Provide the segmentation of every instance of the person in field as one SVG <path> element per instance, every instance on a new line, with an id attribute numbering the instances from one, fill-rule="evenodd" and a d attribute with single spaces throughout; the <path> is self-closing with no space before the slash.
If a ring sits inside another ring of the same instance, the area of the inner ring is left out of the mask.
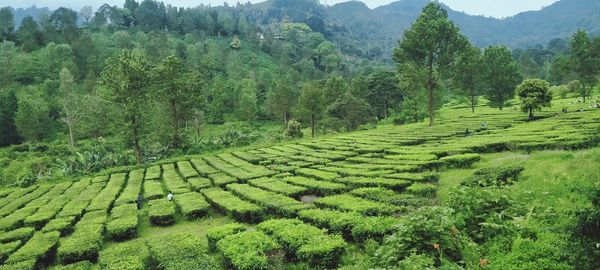
<path id="1" fill-rule="evenodd" d="M 136 203 L 137 201 L 137 208 L 138 210 L 141 209 L 142 205 L 143 198 L 141 194 L 142 193 L 138 193 Z"/>
<path id="2" fill-rule="evenodd" d="M 173 197 L 173 195 L 171 191 L 170 190 L 167 196 L 167 199 L 170 201 L 172 201 Z"/>

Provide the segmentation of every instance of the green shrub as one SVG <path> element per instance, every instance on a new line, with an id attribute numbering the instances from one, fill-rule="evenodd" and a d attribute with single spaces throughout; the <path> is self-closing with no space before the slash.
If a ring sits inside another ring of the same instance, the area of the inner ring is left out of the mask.
<path id="1" fill-rule="evenodd" d="M 288 123 L 286 131 L 286 136 L 293 138 L 302 138 L 303 136 L 301 124 L 298 121 L 294 120 L 289 120 Z"/>
<path id="2" fill-rule="evenodd" d="M 102 238 L 104 227 L 102 224 L 95 224 L 93 223 L 81 224 L 81 220 L 76 226 L 74 233 L 66 238 L 62 238 L 58 247 L 57 256 L 59 263 L 66 264 L 85 260 L 96 261 L 98 253 L 102 245 Z"/>
<path id="3" fill-rule="evenodd" d="M 285 182 L 276 178 L 260 178 L 258 179 L 254 179 L 249 181 L 250 185 L 261 188 L 266 190 L 283 194 L 292 197 L 296 197 L 307 192 L 308 189 L 304 187 L 292 185 Z"/>
<path id="4" fill-rule="evenodd" d="M 126 204 L 113 208 L 111 215 L 113 220 L 108 223 L 106 227 L 106 230 L 109 237 L 114 240 L 119 241 L 135 238 L 137 234 L 138 217 L 137 212 L 137 206 L 134 204 Z"/>
<path id="5" fill-rule="evenodd" d="M 9 256 L 5 263 L 8 264 L 14 264 L 20 262 L 29 261 L 33 260 L 41 265 L 48 265 L 52 258 L 53 252 L 58 242 L 60 236 L 60 232 L 50 232 L 48 233 L 40 233 L 36 234 L 20 248 L 16 252 Z"/>
<path id="6" fill-rule="evenodd" d="M 210 251 L 215 251 L 217 247 L 217 242 L 222 239 L 226 236 L 238 233 L 246 230 L 246 226 L 242 224 L 236 223 L 231 223 L 224 225 L 210 229 L 207 233 L 208 246 Z"/>
<path id="7" fill-rule="evenodd" d="M 255 231 L 250 232 L 243 232 L 226 236 L 222 239 L 218 241 L 217 245 L 218 249 L 223 255 L 229 264 L 233 266 L 234 269 L 241 270 L 254 270 L 269 269 L 269 257 L 279 246 L 273 239 L 261 232 Z"/>
<path id="8" fill-rule="evenodd" d="M 66 216 L 68 217 L 57 218 L 50 221 L 42 228 L 42 232 L 59 231 L 62 237 L 70 233 L 73 229 L 73 224 L 75 220 L 75 216 Z"/>
<path id="9" fill-rule="evenodd" d="M 129 173 L 127 184 L 125 188 L 121 193 L 115 202 L 115 205 L 118 206 L 124 204 L 136 203 L 138 195 L 141 191 L 144 175 L 144 169 L 137 169 L 139 170 L 134 170 Z"/>
<path id="10" fill-rule="evenodd" d="M 160 182 L 158 181 L 150 180 L 148 181 L 144 181 L 143 188 L 144 186 L 144 192 L 143 197 L 144 195 L 144 200 L 148 200 L 146 201 L 153 200 L 162 198 L 165 196 Z"/>
<path id="11" fill-rule="evenodd" d="M 186 218 L 190 220 L 202 217 L 206 215 L 210 207 L 210 206 L 203 197 L 199 194 L 194 192 L 189 192 L 191 193 L 180 194 L 174 197 L 174 200 L 181 212 Z"/>
<path id="12" fill-rule="evenodd" d="M 308 168 L 300 168 L 295 171 L 296 174 L 299 175 L 326 181 L 332 181 L 339 177 L 338 174 L 335 173 L 322 171 Z"/>
<path id="13" fill-rule="evenodd" d="M 0 264 L 2 264 L 8 257 L 11 254 L 19 247 L 21 246 L 22 242 L 21 240 L 17 240 L 12 242 L 1 244 L 0 245 Z"/>
<path id="14" fill-rule="evenodd" d="M 204 160 L 200 159 L 192 159 L 191 162 L 201 176 L 205 177 L 209 175 L 210 174 L 217 173 L 220 172 L 216 169 L 207 164 Z"/>
<path id="15" fill-rule="evenodd" d="M 208 201 L 219 210 L 229 213 L 237 220 L 243 222 L 255 222 L 261 220 L 263 213 L 260 207 L 252 203 L 242 200 L 238 197 L 230 193 L 219 188 L 212 188 L 210 189 L 206 189 L 201 191 Z"/>
<path id="16" fill-rule="evenodd" d="M 144 180 L 159 180 L 161 176 L 161 167 L 159 166 L 150 166 L 152 167 L 148 167 L 145 172 Z"/>
<path id="17" fill-rule="evenodd" d="M 66 265 L 60 265 L 53 268 L 51 269 L 56 270 L 91 270 L 93 269 L 93 265 L 91 262 L 87 261 L 81 261 L 79 262 Z"/>
<path id="18" fill-rule="evenodd" d="M 175 217 L 174 219 L 175 211 L 174 203 L 165 199 L 159 199 L 157 200 L 153 200 L 149 202 L 149 209 L 148 213 L 150 221 L 153 225 L 162 226 L 167 226 L 175 223 Z"/>
<path id="19" fill-rule="evenodd" d="M 320 181 L 304 177 L 288 177 L 281 180 L 292 184 L 308 188 L 309 192 L 324 195 L 339 193 L 346 190 L 346 186 L 343 184 L 324 181 Z"/>
<path id="20" fill-rule="evenodd" d="M 293 256 L 308 262 L 314 267 L 323 268 L 334 268 L 338 263 L 339 258 L 346 248 L 346 244 L 341 236 L 337 235 L 328 235 L 322 230 L 304 223 L 295 219 L 274 219 L 262 223 L 257 226 L 259 230 L 263 231 L 272 236 L 281 244 L 288 255 Z"/>
<path id="21" fill-rule="evenodd" d="M 25 228 L 21 228 L 6 232 L 1 232 L 0 235 L 0 243 L 6 243 L 18 240 L 25 242 L 30 239 L 33 235 L 35 231 L 35 229 L 30 227 L 23 227 Z"/>
<path id="22" fill-rule="evenodd" d="M 214 173 L 208 175 L 208 178 L 211 179 L 214 185 L 214 186 L 218 186 L 222 187 L 228 184 L 229 184 L 237 182 L 237 179 L 233 177 L 223 173 Z"/>
<path id="23" fill-rule="evenodd" d="M 198 176 L 198 172 L 193 168 L 191 163 L 188 161 L 181 161 L 176 163 L 179 171 L 185 180 L 186 179 L 193 177 Z"/>
<path id="24" fill-rule="evenodd" d="M 449 208 L 435 206 L 433 207 L 423 207 L 409 216 L 404 217 L 400 219 L 398 225 L 394 227 L 393 234 L 385 238 L 383 243 L 375 253 L 374 260 L 376 266 L 386 268 L 397 268 L 400 262 L 414 254 L 425 254 L 434 258 L 439 256 L 439 251 L 436 247 L 443 250 L 443 255 L 446 260 L 459 261 L 463 259 L 462 254 L 470 253 L 473 251 L 465 250 L 475 245 L 469 240 L 461 236 L 459 231 L 455 227 L 457 223 L 453 217 L 453 210 Z"/>
<path id="25" fill-rule="evenodd" d="M 187 180 L 188 182 L 191 186 L 194 191 L 199 191 L 203 189 L 212 187 L 212 185 L 210 181 L 210 179 L 202 177 L 192 177 Z"/>
<path id="26" fill-rule="evenodd" d="M 131 242 L 120 243 L 112 245 L 100 252 L 98 262 L 102 270 L 141 270 L 148 269 L 150 265 L 150 254 L 148 248 L 143 241 L 129 241 Z"/>
<path id="27" fill-rule="evenodd" d="M 419 196 L 430 197 L 435 196 L 437 188 L 437 186 L 433 184 L 427 183 L 414 183 L 405 189 L 405 190 L 411 194 L 413 194 Z"/>
<path id="28" fill-rule="evenodd" d="M 355 241 L 363 243 L 368 240 L 372 240 L 381 241 L 385 235 L 390 234 L 393 230 L 395 225 L 399 223 L 398 219 L 394 217 L 364 217 L 357 221 L 352 230 L 352 237 Z"/>
<path id="29" fill-rule="evenodd" d="M 238 152 L 232 152 L 232 156 L 233 155 L 237 157 L 253 164 L 257 164 L 262 160 L 259 156 L 252 154 L 248 152 L 236 151 Z"/>
<path id="30" fill-rule="evenodd" d="M 294 216 L 296 211 L 304 209 L 311 208 L 312 206 L 280 194 L 259 189 L 246 184 L 227 184 L 227 189 L 232 191 L 235 194 L 241 197 L 257 203 L 262 206 L 275 213 L 287 216 Z"/>
<path id="31" fill-rule="evenodd" d="M 458 155 L 453 155 L 444 157 L 440 159 L 441 161 L 445 162 L 448 166 L 452 167 L 461 168 L 465 168 L 469 167 L 474 163 L 479 161 L 481 157 L 479 154 L 460 154 Z"/>
<path id="32" fill-rule="evenodd" d="M 472 177 L 468 178 L 463 184 L 467 186 L 491 187 L 495 186 L 499 187 L 512 184 L 516 182 L 518 178 L 524 169 L 524 166 L 515 165 L 517 166 L 505 166 L 486 168 L 479 169 L 474 172 Z"/>
<path id="33" fill-rule="evenodd" d="M 169 270 L 193 269 L 212 270 L 218 270 L 222 269 L 221 265 L 212 257 L 207 254 L 208 250 L 206 241 L 191 233 L 179 233 L 150 239 L 146 240 L 155 265 L 151 268 Z"/>
<path id="34" fill-rule="evenodd" d="M 36 269 L 37 261 L 35 260 L 25 260 L 27 261 L 23 261 L 11 263 L 7 263 L 3 265 L 0 265 L 0 270 L 34 270 Z"/>
<path id="35" fill-rule="evenodd" d="M 404 189 L 412 183 L 408 181 L 400 179 L 384 178 L 354 177 L 346 177 L 344 178 L 338 178 L 336 181 L 347 184 L 347 185 L 355 187 L 383 187 L 391 189 L 400 191 Z"/>
<path id="36" fill-rule="evenodd" d="M 385 203 L 377 202 L 353 196 L 346 194 L 336 195 L 320 198 L 315 201 L 315 205 L 322 207 L 327 207 L 347 211 L 355 211 L 361 213 L 365 215 L 387 215 L 392 214 L 400 210 L 398 207 Z"/>

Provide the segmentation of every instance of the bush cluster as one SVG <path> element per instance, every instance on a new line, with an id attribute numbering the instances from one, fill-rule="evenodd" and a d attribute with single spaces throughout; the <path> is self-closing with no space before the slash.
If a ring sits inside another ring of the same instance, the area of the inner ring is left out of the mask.
<path id="1" fill-rule="evenodd" d="M 291 197 L 297 197 L 301 195 L 307 193 L 308 189 L 304 187 L 289 184 L 276 178 L 261 178 L 255 179 L 249 181 L 250 185 L 270 191 L 278 193 Z"/>
<path id="2" fill-rule="evenodd" d="M 201 192 L 210 203 L 218 209 L 232 215 L 237 220 L 243 222 L 255 222 L 261 220 L 263 213 L 260 207 L 252 203 L 242 200 L 238 197 L 230 193 L 219 188 L 203 189 Z"/>
<path id="3" fill-rule="evenodd" d="M 206 201 L 200 194 L 193 192 L 188 192 L 190 193 L 180 194 L 174 196 L 174 200 L 180 211 L 187 219 L 191 220 L 205 216 L 209 210 L 210 206 Z"/>
<path id="4" fill-rule="evenodd" d="M 295 219 L 274 219 L 262 223 L 257 226 L 258 229 L 272 236 L 280 243 L 287 254 L 291 256 L 307 262 L 313 267 L 320 268 L 336 268 L 340 257 L 345 250 L 347 244 L 340 235 L 327 235 L 323 230 L 307 224 Z"/>
<path id="5" fill-rule="evenodd" d="M 85 260 L 96 261 L 99 250 L 101 249 L 104 230 L 104 224 L 106 220 L 106 212 L 101 211 L 86 213 L 76 225 L 73 234 L 65 238 L 61 238 L 57 253 L 58 261 L 62 264 L 66 264 Z"/>
<path id="6" fill-rule="evenodd" d="M 135 238 L 137 234 L 138 217 L 137 212 L 137 204 L 125 204 L 113 208 L 111 214 L 112 220 L 107 224 L 106 229 L 107 233 L 110 238 L 114 240 L 119 241 Z"/>
<path id="7" fill-rule="evenodd" d="M 222 269 L 221 265 L 212 257 L 208 255 L 208 248 L 206 242 L 201 239 L 196 235 L 191 233 L 178 233 L 176 234 L 148 239 L 146 242 L 148 246 L 154 262 L 150 269 L 163 269 L 167 270 L 186 269 L 218 270 Z"/>
<path id="8" fill-rule="evenodd" d="M 479 161 L 481 157 L 479 154 L 460 154 L 458 155 L 453 155 L 444 157 L 440 159 L 442 161 L 446 163 L 449 167 L 464 168 L 470 167 L 474 163 Z"/>
<path id="9" fill-rule="evenodd" d="M 306 187 L 310 193 L 314 194 L 325 195 L 340 193 L 346 190 L 346 185 L 340 183 L 336 183 L 324 181 L 315 180 L 310 178 L 302 177 L 286 177 L 281 180 L 295 185 Z"/>
<path id="10" fill-rule="evenodd" d="M 166 226 L 171 225 L 175 223 L 175 207 L 172 202 L 165 199 L 156 199 L 158 200 L 153 200 L 149 202 L 149 208 L 148 213 L 150 221 L 153 225 L 162 226 Z"/>
<path id="11" fill-rule="evenodd" d="M 296 211 L 304 209 L 311 208 L 312 206 L 301 202 L 287 196 L 253 187 L 247 184 L 229 184 L 226 188 L 240 197 L 254 202 L 265 208 L 273 213 L 286 216 L 294 216 Z"/>
<path id="12" fill-rule="evenodd" d="M 226 260 L 234 269 L 241 270 L 256 270 L 269 269 L 269 264 L 270 256 L 273 252 L 281 247 L 271 238 L 262 232 L 258 231 L 248 231 L 229 235 L 218 241 L 217 245 L 218 249 Z"/>
<path id="13" fill-rule="evenodd" d="M 45 265 L 49 264 L 55 249 L 60 237 L 60 232 L 50 232 L 48 233 L 40 233 L 36 234 L 20 248 L 15 252 L 9 256 L 5 263 L 7 265 L 9 265 L 27 261 L 33 261 L 37 264 Z"/>
<path id="14" fill-rule="evenodd" d="M 229 235 L 235 234 L 246 230 L 246 226 L 242 224 L 236 223 L 230 223 L 221 226 L 210 229 L 207 233 L 208 246 L 210 251 L 215 251 L 217 248 L 217 242 L 225 237 Z"/>
<path id="15" fill-rule="evenodd" d="M 346 211 L 353 211 L 361 213 L 361 214 L 374 216 L 375 215 L 390 215 L 400 210 L 398 207 L 386 203 L 376 202 L 346 194 L 341 195 L 336 195 L 320 198 L 315 201 L 315 205 L 322 207 L 327 207 L 341 210 Z"/>
<path id="16" fill-rule="evenodd" d="M 114 244 L 105 249 L 100 252 L 98 262 L 102 270 L 120 270 L 124 269 L 131 270 L 144 270 L 150 267 L 151 260 L 148 248 L 143 241 L 129 241 L 129 242 Z"/>

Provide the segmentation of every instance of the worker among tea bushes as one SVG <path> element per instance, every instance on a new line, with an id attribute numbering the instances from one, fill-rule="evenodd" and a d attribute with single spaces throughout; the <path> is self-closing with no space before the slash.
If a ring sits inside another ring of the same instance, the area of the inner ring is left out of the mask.
<path id="1" fill-rule="evenodd" d="M 173 195 L 171 191 L 170 190 L 167 196 L 167 199 L 170 201 L 172 201 L 173 197 Z"/>
<path id="2" fill-rule="evenodd" d="M 137 200 L 137 208 L 138 210 L 141 209 L 142 206 L 142 202 L 143 198 L 141 194 L 142 193 L 138 193 Z"/>

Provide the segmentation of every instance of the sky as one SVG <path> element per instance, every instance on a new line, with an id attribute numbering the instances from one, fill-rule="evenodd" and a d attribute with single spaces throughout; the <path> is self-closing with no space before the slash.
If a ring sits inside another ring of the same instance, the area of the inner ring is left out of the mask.
<path id="1" fill-rule="evenodd" d="M 538 10 L 557 1 L 558 0 L 439 0 L 455 10 L 463 11 L 469 14 L 476 15 L 482 15 L 499 18 L 515 15 L 520 12 L 531 10 Z M 104 3 L 121 6 L 125 0 L 21 0 L 0 0 L 0 6 L 27 7 L 34 5 L 38 7 L 48 7 L 52 9 L 63 6 L 78 10 L 85 5 L 90 5 L 95 9 Z M 166 3 L 176 6 L 194 7 L 200 4 L 222 5 L 225 2 L 232 4 L 239 2 L 245 3 L 249 0 L 160 0 Z M 372 8 L 393 2 L 396 0 L 361 0 Z M 323 4 L 332 5 L 336 3 L 348 1 L 349 0 L 319 0 Z M 251 3 L 260 2 L 265 0 L 250 0 Z"/>

